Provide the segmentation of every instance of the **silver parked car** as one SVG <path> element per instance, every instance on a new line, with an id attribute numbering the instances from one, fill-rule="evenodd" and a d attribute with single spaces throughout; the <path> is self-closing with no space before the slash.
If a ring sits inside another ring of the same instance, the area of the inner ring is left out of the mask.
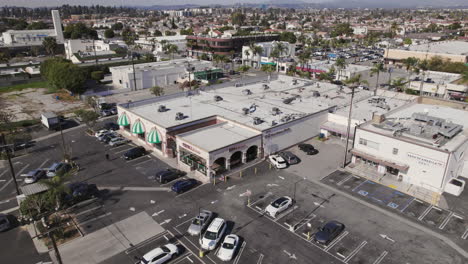
<path id="1" fill-rule="evenodd" d="M 191 224 L 188 229 L 188 233 L 193 236 L 196 236 L 201 234 L 208 225 L 212 219 L 214 214 L 210 211 L 206 210 L 201 210 L 199 214 L 193 219 Z"/>

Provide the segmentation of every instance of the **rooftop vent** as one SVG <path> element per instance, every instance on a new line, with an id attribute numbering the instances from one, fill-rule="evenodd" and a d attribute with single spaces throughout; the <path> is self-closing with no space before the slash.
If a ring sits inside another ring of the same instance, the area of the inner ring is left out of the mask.
<path id="1" fill-rule="evenodd" d="M 298 80 L 297 79 L 293 79 L 292 81 L 292 85 L 297 85 L 298 84 Z"/>
<path id="2" fill-rule="evenodd" d="M 317 91 L 313 91 L 313 97 L 320 97 L 320 93 Z"/>
<path id="3" fill-rule="evenodd" d="M 267 84 L 262 84 L 262 88 L 265 90 L 270 89 L 269 85 Z"/>
<path id="4" fill-rule="evenodd" d="M 216 95 L 214 97 L 214 101 L 217 102 L 221 101 L 224 99 L 220 96 Z"/>
<path id="5" fill-rule="evenodd" d="M 273 107 L 272 110 L 272 114 L 273 116 L 280 115 L 282 113 L 280 109 L 277 107 Z"/>
<path id="6" fill-rule="evenodd" d="M 251 95 L 252 93 L 250 89 L 244 89 L 242 92 L 243 95 Z"/>
<path id="7" fill-rule="evenodd" d="M 175 120 L 183 120 L 185 117 L 185 115 L 181 112 L 177 112 L 176 115 Z"/>
<path id="8" fill-rule="evenodd" d="M 249 108 L 242 108 L 242 111 L 244 115 L 248 115 L 250 113 Z"/>
<path id="9" fill-rule="evenodd" d="M 164 112 L 168 111 L 168 110 L 165 105 L 159 105 L 158 110 L 158 112 Z"/>
<path id="10" fill-rule="evenodd" d="M 264 122 L 262 119 L 258 117 L 254 117 L 253 121 L 254 125 L 259 125 Z"/>
<path id="11" fill-rule="evenodd" d="M 294 98 L 296 97 L 289 97 L 291 98 L 284 99 L 283 102 L 285 104 L 289 104 L 296 99 Z"/>

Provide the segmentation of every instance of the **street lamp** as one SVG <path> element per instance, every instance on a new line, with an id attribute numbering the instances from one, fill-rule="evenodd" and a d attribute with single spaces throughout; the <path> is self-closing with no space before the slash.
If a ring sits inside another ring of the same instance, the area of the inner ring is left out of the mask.
<path id="1" fill-rule="evenodd" d="M 187 64 L 186 69 L 188 73 L 189 86 L 189 90 L 191 90 L 191 73 L 194 72 L 195 69 L 189 61 L 184 62 Z"/>
<path id="2" fill-rule="evenodd" d="M 350 107 L 348 117 L 347 132 L 346 139 L 344 156 L 343 163 L 342 167 L 344 168 L 346 166 L 347 158 L 347 154 L 349 145 L 349 141 L 351 125 L 352 110 L 354 94 L 355 90 L 356 87 L 352 86 L 354 87 L 350 87 L 352 91 L 351 96 L 350 103 Z"/>

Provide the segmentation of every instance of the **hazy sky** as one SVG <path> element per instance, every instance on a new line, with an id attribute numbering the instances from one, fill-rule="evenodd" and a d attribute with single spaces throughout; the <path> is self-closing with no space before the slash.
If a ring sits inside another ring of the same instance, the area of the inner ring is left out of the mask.
<path id="1" fill-rule="evenodd" d="M 28 7 L 49 6 L 60 6 L 64 4 L 79 5 L 91 5 L 95 4 L 116 6 L 125 5 L 141 5 L 145 6 L 156 5 L 167 5 L 192 4 L 222 4 L 245 3 L 261 3 L 270 2 L 270 0 L 228 0 L 224 1 L 214 0 L 0 0 L 0 6 L 24 6 Z M 300 1 L 309 3 L 330 2 L 332 1 L 347 2 L 348 5 L 354 2 L 360 3 L 368 3 L 372 5 L 378 4 L 387 5 L 392 2 L 395 6 L 412 4 L 417 5 L 428 5 L 461 4 L 468 5 L 466 0 L 442 0 L 444 1 L 436 0 L 395 0 L 391 1 L 385 0 L 289 0 L 292 2 Z M 274 0 L 274 2 L 288 2 L 288 0 Z"/>

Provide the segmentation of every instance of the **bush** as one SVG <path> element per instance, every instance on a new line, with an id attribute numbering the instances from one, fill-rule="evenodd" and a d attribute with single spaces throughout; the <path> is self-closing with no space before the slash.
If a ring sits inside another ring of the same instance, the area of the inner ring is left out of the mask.
<path id="1" fill-rule="evenodd" d="M 104 80 L 104 72 L 102 71 L 92 71 L 90 75 L 91 79 L 96 80 L 94 81 L 100 82 L 103 78 Z"/>

